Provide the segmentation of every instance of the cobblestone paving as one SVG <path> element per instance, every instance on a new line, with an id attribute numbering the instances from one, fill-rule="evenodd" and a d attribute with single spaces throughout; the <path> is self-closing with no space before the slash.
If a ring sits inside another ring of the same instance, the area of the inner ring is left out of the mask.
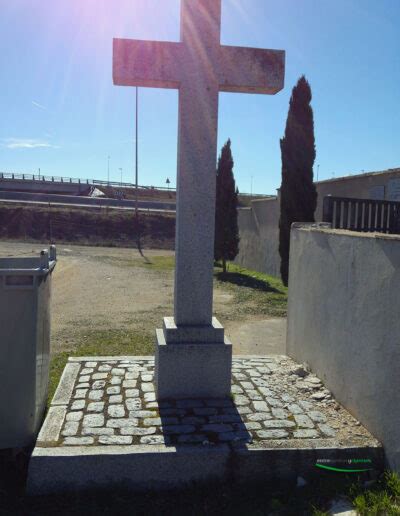
<path id="1" fill-rule="evenodd" d="M 331 439 L 336 442 L 370 438 L 370 434 L 336 402 L 317 377 L 285 356 L 277 356 L 246 358 L 238 356 L 233 359 L 231 399 L 200 399 L 156 402 L 153 382 L 154 358 L 111 359 L 103 360 L 96 358 L 90 361 L 82 360 L 60 435 L 59 445 L 105 445 L 164 444 L 168 445 L 226 443 L 232 442 L 259 443 L 275 440 L 308 439 Z"/>

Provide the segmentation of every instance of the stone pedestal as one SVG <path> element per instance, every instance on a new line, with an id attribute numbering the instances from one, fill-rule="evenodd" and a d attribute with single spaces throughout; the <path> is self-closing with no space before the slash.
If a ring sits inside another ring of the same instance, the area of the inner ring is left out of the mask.
<path id="1" fill-rule="evenodd" d="M 193 398 L 218 398 L 229 397 L 231 390 L 231 378 L 232 346 L 228 339 L 224 337 L 224 329 L 216 318 L 212 318 L 212 324 L 208 326 L 176 326 L 173 318 L 165 318 L 163 328 L 156 330 L 157 339 L 155 357 L 155 389 L 158 400 L 172 398 L 176 399 Z"/>

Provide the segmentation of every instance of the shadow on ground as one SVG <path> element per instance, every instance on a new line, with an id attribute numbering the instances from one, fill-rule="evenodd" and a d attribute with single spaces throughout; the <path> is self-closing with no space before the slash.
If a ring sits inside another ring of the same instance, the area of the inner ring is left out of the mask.
<path id="1" fill-rule="evenodd" d="M 283 292 L 273 287 L 266 281 L 262 280 L 246 275 L 236 272 L 217 272 L 216 277 L 219 281 L 253 289 L 264 292 L 283 293 Z"/>

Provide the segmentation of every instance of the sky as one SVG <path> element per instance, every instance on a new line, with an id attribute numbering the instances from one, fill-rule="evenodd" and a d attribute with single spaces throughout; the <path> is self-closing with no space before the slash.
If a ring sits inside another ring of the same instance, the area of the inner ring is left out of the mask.
<path id="1" fill-rule="evenodd" d="M 303 73 L 312 87 L 317 157 L 313 171 L 319 180 L 400 166 L 400 34 L 398 30 L 400 18 L 400 0 L 222 0 L 222 44 L 286 50 L 285 88 L 276 95 L 256 95 L 220 92 L 218 148 L 231 137 L 236 182 L 241 192 L 274 194 L 281 181 L 281 161 L 279 141 L 284 132 L 291 90 Z M 107 179 L 109 161 L 111 181 L 123 181 L 134 182 L 135 146 L 135 89 L 112 85 L 112 37 L 172 41 L 179 41 L 180 0 L 0 0 L 0 171 L 43 174 L 81 178 Z M 176 182 L 178 90 L 139 88 L 139 184 L 164 187 L 168 177 L 173 188 Z"/>

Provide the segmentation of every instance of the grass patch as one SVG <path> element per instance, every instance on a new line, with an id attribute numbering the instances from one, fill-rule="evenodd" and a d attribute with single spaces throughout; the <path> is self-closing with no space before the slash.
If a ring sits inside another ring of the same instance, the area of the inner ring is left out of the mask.
<path id="1" fill-rule="evenodd" d="M 60 352 L 52 356 L 50 364 L 49 392 L 48 397 L 48 407 L 53 397 L 56 389 L 65 366 L 70 356 L 103 356 L 152 355 L 154 352 L 154 335 L 125 330 L 110 329 L 110 330 L 85 331 L 85 335 L 79 338 L 82 344 L 69 351 Z"/>
<path id="2" fill-rule="evenodd" d="M 400 516 L 400 478 L 396 473 L 387 471 L 372 488 L 368 490 L 364 490 L 358 485 L 353 485 L 350 491 L 353 504 L 357 511 L 363 516 L 373 516 L 377 515 L 396 516 Z"/>
<path id="3" fill-rule="evenodd" d="M 280 279 L 263 273 L 244 268 L 233 263 L 229 263 L 227 272 L 223 273 L 218 265 L 216 268 L 215 277 L 218 285 L 228 289 L 235 295 L 235 299 L 238 308 L 237 312 L 243 314 L 259 314 L 277 317 L 284 317 L 287 313 L 287 303 L 288 289 L 285 287 Z"/>
<path id="4" fill-rule="evenodd" d="M 138 263 L 140 265 L 150 270 L 159 271 L 173 271 L 175 268 L 175 256 L 154 256 Z M 145 250 L 144 253 L 145 255 Z"/>

